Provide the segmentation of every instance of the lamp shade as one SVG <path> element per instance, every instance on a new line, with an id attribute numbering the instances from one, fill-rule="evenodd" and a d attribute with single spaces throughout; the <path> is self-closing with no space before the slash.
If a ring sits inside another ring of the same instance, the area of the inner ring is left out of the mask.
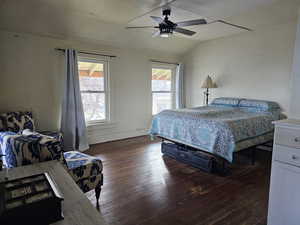
<path id="1" fill-rule="evenodd" d="M 210 76 L 207 76 L 207 77 L 203 83 L 201 87 L 202 88 L 217 88 L 217 84 L 213 82 Z"/>

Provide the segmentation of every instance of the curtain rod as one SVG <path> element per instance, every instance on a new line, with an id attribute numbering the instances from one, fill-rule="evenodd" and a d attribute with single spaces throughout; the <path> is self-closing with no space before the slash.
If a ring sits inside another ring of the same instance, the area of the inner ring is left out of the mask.
<path id="1" fill-rule="evenodd" d="M 109 55 L 97 53 L 94 53 L 82 51 L 78 51 L 79 53 L 84 54 L 93 55 L 104 56 L 114 58 L 118 56 L 113 55 Z M 60 51 L 66 52 L 65 51 L 67 50 L 65 49 L 59 48 L 55 48 L 55 50 Z"/>
<path id="2" fill-rule="evenodd" d="M 149 61 L 156 63 L 161 63 L 166 64 L 177 65 L 178 67 L 179 63 L 177 63 L 167 62 L 155 60 L 150 59 L 152 60 Z"/>

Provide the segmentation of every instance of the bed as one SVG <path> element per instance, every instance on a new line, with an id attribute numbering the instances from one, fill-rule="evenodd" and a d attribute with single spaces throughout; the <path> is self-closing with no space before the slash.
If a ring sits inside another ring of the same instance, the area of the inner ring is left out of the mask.
<path id="1" fill-rule="evenodd" d="M 274 129 L 272 122 L 282 118 L 281 107 L 275 102 L 258 100 L 235 98 L 215 98 L 209 106 L 163 111 L 153 117 L 152 123 L 150 131 L 150 135 L 156 136 L 178 143 L 186 145 L 222 158 L 231 163 L 233 159 L 233 153 L 247 148 L 271 141 L 273 139 Z"/>

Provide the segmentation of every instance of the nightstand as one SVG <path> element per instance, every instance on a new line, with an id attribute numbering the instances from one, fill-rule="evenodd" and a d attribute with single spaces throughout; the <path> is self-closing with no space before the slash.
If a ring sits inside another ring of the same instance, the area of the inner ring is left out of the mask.
<path id="1" fill-rule="evenodd" d="M 300 217 L 299 206 L 300 208 L 300 120 L 284 120 L 275 122 L 275 135 L 273 152 L 271 176 L 269 200 L 268 221 L 268 225 L 299 225 Z"/>

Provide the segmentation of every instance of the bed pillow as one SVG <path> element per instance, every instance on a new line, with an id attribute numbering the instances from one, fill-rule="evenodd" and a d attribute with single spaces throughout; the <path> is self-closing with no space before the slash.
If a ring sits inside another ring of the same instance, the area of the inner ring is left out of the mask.
<path id="1" fill-rule="evenodd" d="M 235 98 L 223 97 L 219 97 L 221 98 L 216 98 L 212 101 L 211 105 L 221 105 L 225 106 L 223 105 L 230 106 L 236 106 L 236 108 L 241 100 L 240 98 Z"/>
<path id="2" fill-rule="evenodd" d="M 239 103 L 239 105 L 238 106 L 242 108 L 246 108 L 253 111 L 262 112 L 280 111 L 281 111 L 281 108 L 278 103 L 270 101 L 261 100 L 247 99 L 242 99 Z"/>

